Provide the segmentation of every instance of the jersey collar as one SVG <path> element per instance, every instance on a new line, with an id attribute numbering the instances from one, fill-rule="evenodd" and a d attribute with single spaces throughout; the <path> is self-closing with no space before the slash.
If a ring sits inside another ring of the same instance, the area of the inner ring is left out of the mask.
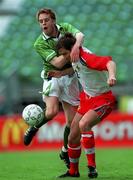
<path id="1" fill-rule="evenodd" d="M 56 24 L 56 26 L 59 32 L 58 38 L 53 37 L 46 35 L 43 31 L 42 33 L 42 37 L 44 40 L 55 39 L 55 40 L 59 38 L 60 36 L 60 32 L 61 28 L 60 25 Z"/>

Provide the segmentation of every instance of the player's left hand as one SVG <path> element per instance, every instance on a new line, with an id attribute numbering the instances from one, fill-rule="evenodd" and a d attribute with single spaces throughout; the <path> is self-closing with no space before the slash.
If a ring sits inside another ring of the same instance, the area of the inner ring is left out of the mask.
<path id="1" fill-rule="evenodd" d="M 70 54 L 71 60 L 71 62 L 75 62 L 79 60 L 79 47 L 75 44 L 72 49 Z"/>
<path id="2" fill-rule="evenodd" d="M 110 86 L 114 86 L 116 83 L 116 78 L 114 77 L 109 77 L 107 81 L 108 85 Z"/>

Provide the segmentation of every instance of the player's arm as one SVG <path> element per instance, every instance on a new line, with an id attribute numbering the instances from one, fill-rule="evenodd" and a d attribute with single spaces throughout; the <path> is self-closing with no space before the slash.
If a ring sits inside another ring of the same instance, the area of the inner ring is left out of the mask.
<path id="1" fill-rule="evenodd" d="M 68 33 L 68 32 L 74 34 L 72 35 L 76 38 L 76 42 L 71 51 L 70 58 L 71 56 L 71 61 L 74 62 L 78 61 L 79 59 L 79 49 L 82 45 L 84 37 L 84 34 L 78 29 L 72 25 L 68 23 L 63 23 L 63 27 L 65 32 Z"/>
<path id="2" fill-rule="evenodd" d="M 67 75 L 72 75 L 74 72 L 73 68 L 71 67 L 64 70 L 58 71 L 57 70 L 51 71 L 47 74 L 51 77 L 61 78 L 59 77 Z"/>
<path id="3" fill-rule="evenodd" d="M 59 69 L 61 69 L 64 65 L 70 61 L 70 55 L 69 58 L 68 60 L 68 55 L 63 55 L 57 56 L 57 54 L 52 48 L 51 50 L 47 44 L 46 45 L 39 43 L 35 43 L 34 46 L 35 49 L 40 56 L 46 61 L 50 63 L 55 67 Z"/>
<path id="4" fill-rule="evenodd" d="M 64 65 L 70 61 L 70 57 L 69 57 L 66 55 L 61 55 L 59 56 L 57 58 L 57 56 L 53 58 L 50 62 L 52 65 L 59 69 L 61 69 Z"/>
<path id="5" fill-rule="evenodd" d="M 76 62 L 79 58 L 79 49 L 82 45 L 84 37 L 84 34 L 80 32 L 78 32 L 78 34 L 77 32 L 75 36 L 76 38 L 76 42 L 73 47 L 71 51 L 70 58 L 71 56 L 71 61 L 74 62 Z"/>
<path id="6" fill-rule="evenodd" d="M 62 76 L 69 75 L 75 74 L 74 73 L 74 71 L 72 67 L 68 68 L 64 70 L 62 70 Z"/>
<path id="7" fill-rule="evenodd" d="M 108 71 L 109 75 L 107 82 L 110 86 L 113 86 L 116 82 L 116 65 L 114 61 L 112 61 L 112 57 L 110 56 L 99 56 L 95 54 L 94 54 L 84 51 L 81 47 L 80 51 L 81 49 L 80 55 L 81 53 L 81 59 L 89 68 L 101 71 Z"/>
<path id="8" fill-rule="evenodd" d="M 106 64 L 109 75 L 107 82 L 110 86 L 112 86 L 116 84 L 116 65 L 114 61 L 110 61 Z"/>
<path id="9" fill-rule="evenodd" d="M 80 51 L 81 61 L 83 61 L 89 68 L 101 71 L 105 71 L 109 70 L 107 68 L 107 63 L 110 61 L 112 61 L 112 57 L 110 56 L 100 56 L 93 53 L 88 52 L 90 51 L 85 51 L 84 49 L 80 48 Z"/>

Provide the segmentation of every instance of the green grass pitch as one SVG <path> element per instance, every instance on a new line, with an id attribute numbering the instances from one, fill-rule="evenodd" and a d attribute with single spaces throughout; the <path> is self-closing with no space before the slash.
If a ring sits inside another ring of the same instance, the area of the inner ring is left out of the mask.
<path id="1" fill-rule="evenodd" d="M 11 153 L 7 152 L 3 153 L 0 153 L 0 180 L 54 180 L 60 179 L 56 177 L 65 172 L 66 172 L 66 168 L 64 164 L 59 158 L 59 151 L 39 151 L 35 152 L 31 151 L 32 152 L 15 152 Z M 133 149 L 97 149 L 96 153 L 97 167 L 99 175 L 97 179 L 100 180 L 129 180 L 127 179 L 133 180 Z M 83 180 L 90 179 L 87 177 L 87 173 L 86 158 L 83 151 L 82 154 L 80 161 L 80 173 L 81 177 L 76 179 Z M 70 179 L 74 179 L 76 178 L 65 178 L 65 180 Z"/>

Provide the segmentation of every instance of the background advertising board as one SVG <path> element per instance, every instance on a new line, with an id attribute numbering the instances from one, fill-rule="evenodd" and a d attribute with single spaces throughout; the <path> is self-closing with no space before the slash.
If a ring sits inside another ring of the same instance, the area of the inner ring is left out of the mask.
<path id="1" fill-rule="evenodd" d="M 65 118 L 63 113 L 59 113 L 53 120 L 41 127 L 30 146 L 26 147 L 23 144 L 23 135 L 24 133 L 27 128 L 27 126 L 20 115 L 5 116 L 1 116 L 0 119 L 0 151 L 24 150 L 37 150 L 53 148 L 57 148 L 61 147 L 62 143 L 63 134 L 65 123 Z M 133 115 L 129 114 L 126 114 L 116 113 L 115 112 L 110 115 L 98 125 L 93 128 L 95 135 L 96 147 L 105 148 L 111 147 L 115 148 L 128 147 L 133 147 Z"/>

